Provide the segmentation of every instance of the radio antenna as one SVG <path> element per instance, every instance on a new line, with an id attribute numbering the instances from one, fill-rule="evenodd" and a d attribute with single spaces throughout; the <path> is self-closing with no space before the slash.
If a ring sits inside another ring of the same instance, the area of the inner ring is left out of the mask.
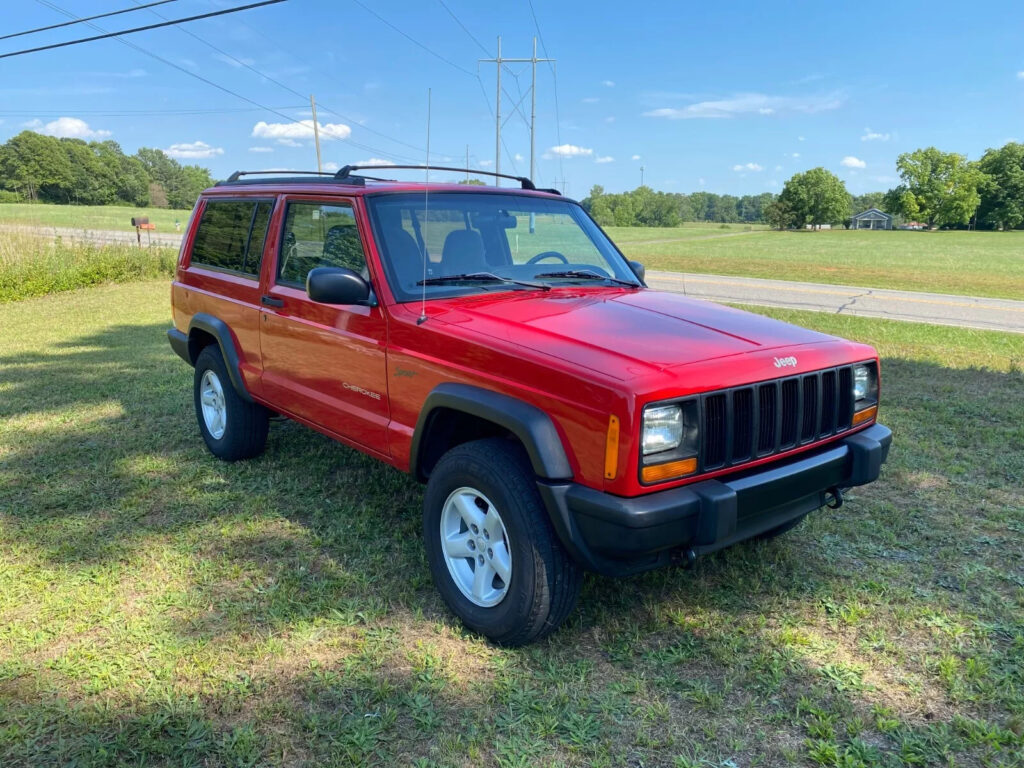
<path id="1" fill-rule="evenodd" d="M 428 234 L 429 220 L 429 190 L 430 150 L 431 99 L 431 89 L 428 88 L 427 132 L 426 139 L 426 153 L 424 199 L 424 226 L 423 249 L 423 271 L 421 285 L 421 314 L 417 321 L 418 326 L 428 320 L 425 311 L 425 302 L 427 271 L 427 262 L 429 255 L 426 234 Z"/>

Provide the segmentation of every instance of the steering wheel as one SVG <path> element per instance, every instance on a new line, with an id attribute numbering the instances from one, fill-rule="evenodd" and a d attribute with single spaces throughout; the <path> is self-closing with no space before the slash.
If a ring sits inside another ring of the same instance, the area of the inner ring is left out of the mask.
<path id="1" fill-rule="evenodd" d="M 562 253 L 552 250 L 548 251 L 542 252 L 529 259 L 527 264 L 530 265 L 536 264 L 545 259 L 550 258 L 556 259 L 565 264 L 569 263 L 567 258 Z"/>

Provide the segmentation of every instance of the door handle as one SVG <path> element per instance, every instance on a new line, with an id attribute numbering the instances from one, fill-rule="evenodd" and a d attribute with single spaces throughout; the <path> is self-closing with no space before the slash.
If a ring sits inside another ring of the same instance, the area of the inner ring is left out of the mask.
<path id="1" fill-rule="evenodd" d="M 284 307 L 284 300 L 282 299 L 275 298 L 269 295 L 263 295 L 261 298 L 261 302 L 264 306 L 277 307 Z"/>

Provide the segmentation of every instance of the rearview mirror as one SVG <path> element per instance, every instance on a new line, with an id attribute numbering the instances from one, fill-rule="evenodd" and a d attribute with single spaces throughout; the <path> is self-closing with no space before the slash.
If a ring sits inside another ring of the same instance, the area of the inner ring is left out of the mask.
<path id="1" fill-rule="evenodd" d="M 340 305 L 368 304 L 371 294 L 370 284 L 360 275 L 350 269 L 339 267 L 319 267 L 311 270 L 307 275 L 306 290 L 311 300 L 319 303 Z"/>
<path id="2" fill-rule="evenodd" d="M 636 276 L 641 282 L 645 282 L 645 268 L 643 264 L 639 262 L 635 261 L 629 261 L 629 265 L 631 269 Z"/>

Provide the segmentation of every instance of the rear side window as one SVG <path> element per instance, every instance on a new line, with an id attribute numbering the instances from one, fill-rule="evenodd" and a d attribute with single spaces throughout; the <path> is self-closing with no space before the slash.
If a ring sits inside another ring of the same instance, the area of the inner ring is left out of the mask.
<path id="1" fill-rule="evenodd" d="M 191 257 L 192 264 L 254 276 L 258 275 L 265 238 L 273 203 L 269 201 L 227 201 L 211 200 L 206 203 L 196 234 Z"/>

